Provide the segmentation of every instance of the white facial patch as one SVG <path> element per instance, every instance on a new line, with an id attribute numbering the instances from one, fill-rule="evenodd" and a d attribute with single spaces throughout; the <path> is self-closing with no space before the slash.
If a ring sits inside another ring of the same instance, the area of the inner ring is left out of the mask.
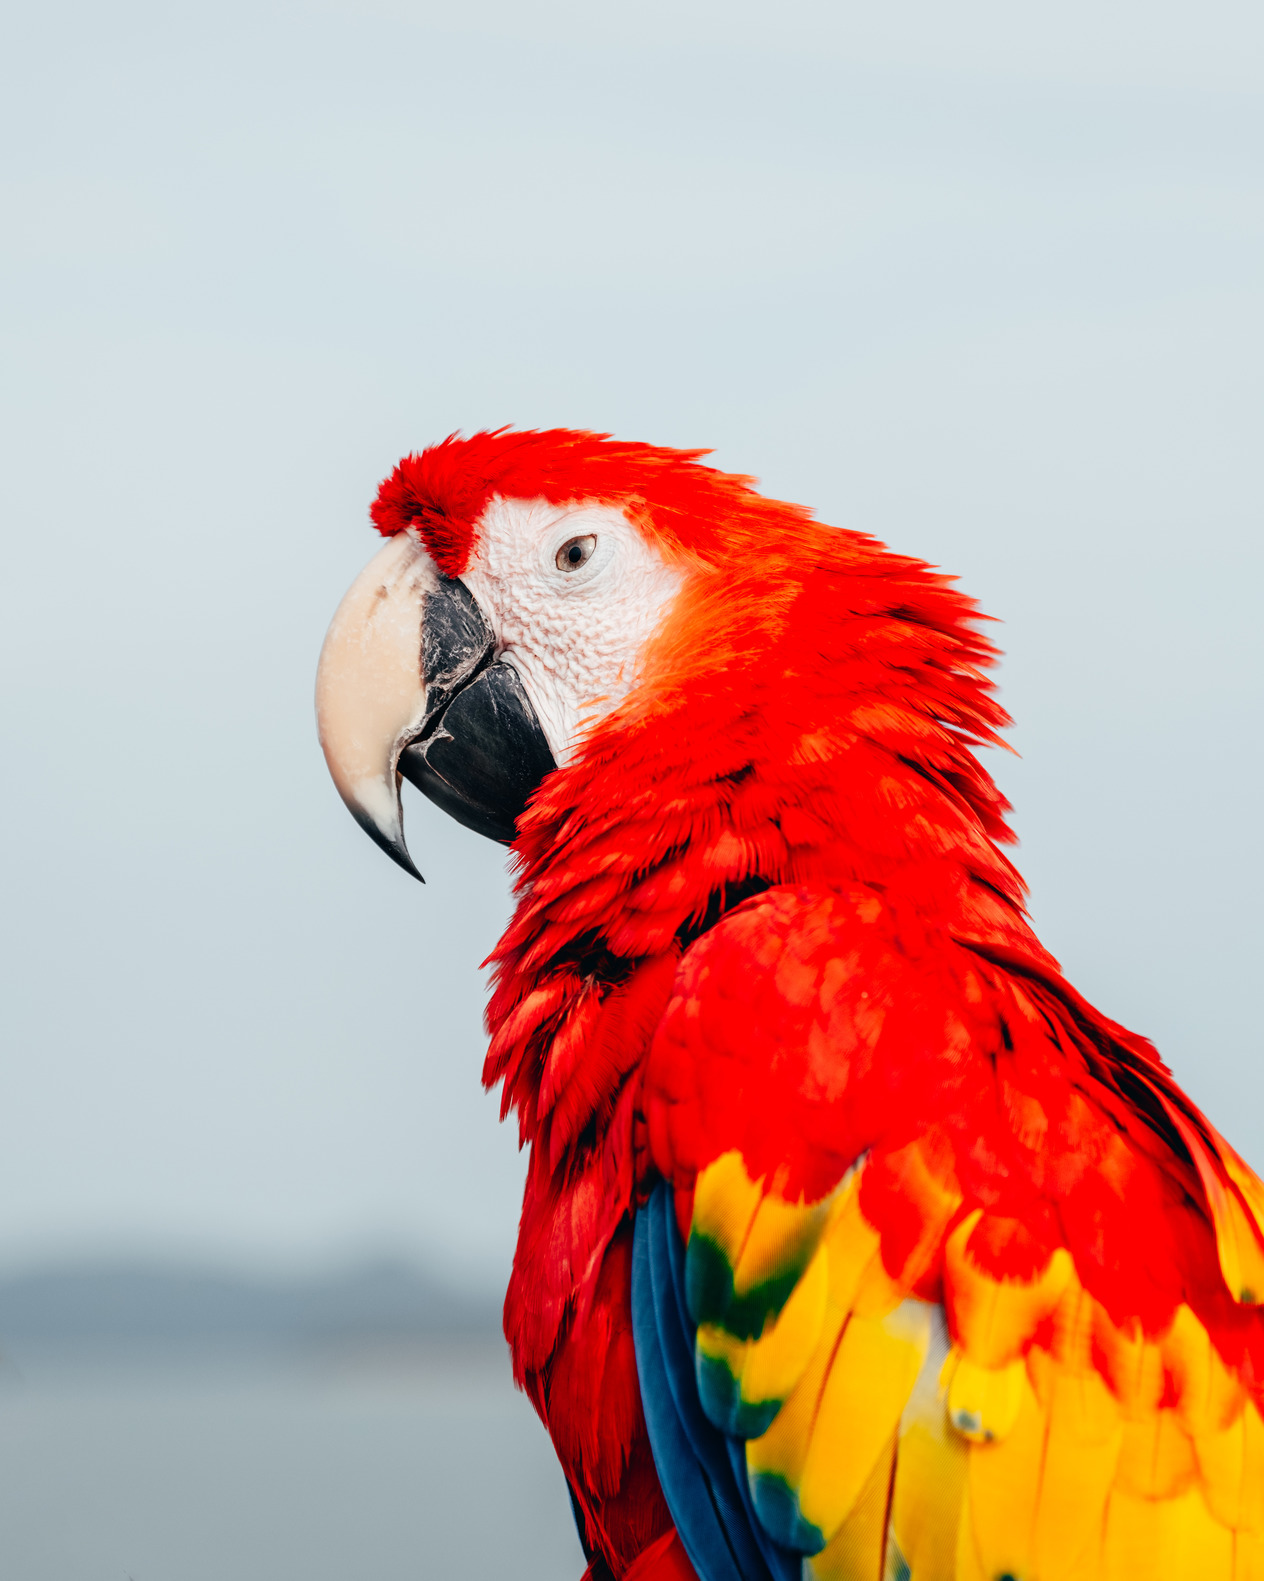
<path id="1" fill-rule="evenodd" d="M 618 509 L 597 504 L 564 506 L 496 497 L 483 513 L 477 552 L 461 578 L 495 630 L 499 655 L 519 673 L 557 764 L 567 764 L 584 729 L 609 714 L 627 695 L 637 678 L 644 649 L 683 580 Z M 578 550 L 566 549 L 579 539 Z"/>

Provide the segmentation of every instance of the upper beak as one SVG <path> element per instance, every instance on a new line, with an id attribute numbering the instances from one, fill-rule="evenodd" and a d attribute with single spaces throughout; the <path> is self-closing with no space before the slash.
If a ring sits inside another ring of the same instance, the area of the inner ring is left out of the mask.
<path id="1" fill-rule="evenodd" d="M 404 841 L 398 763 L 401 752 L 425 717 L 426 689 L 422 672 L 422 624 L 426 599 L 439 580 L 433 562 L 406 532 L 389 539 L 351 585 L 335 613 L 321 650 L 316 683 L 316 709 L 319 737 L 335 787 L 359 824 L 397 863 L 421 880 Z"/>
<path id="2" fill-rule="evenodd" d="M 392 537 L 358 577 L 336 611 L 322 650 L 317 674 L 316 705 L 320 739 L 336 788 L 363 829 L 407 871 L 421 879 L 405 845 L 400 798 L 401 774 L 461 823 L 506 844 L 514 838 L 517 819 L 540 780 L 556 764 L 518 674 L 507 662 L 496 662 L 494 632 L 463 582 L 440 575 L 427 554 L 408 533 Z"/>

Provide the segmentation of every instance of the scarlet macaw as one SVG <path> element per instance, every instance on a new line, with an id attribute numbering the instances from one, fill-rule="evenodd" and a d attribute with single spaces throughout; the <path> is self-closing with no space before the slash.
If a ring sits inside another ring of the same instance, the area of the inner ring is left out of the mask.
<path id="1" fill-rule="evenodd" d="M 512 845 L 518 907 L 495 952 L 485 1084 L 499 1084 L 531 1157 L 504 1322 L 516 1376 L 548 1428 L 571 1492 L 592 1581 L 783 1581 L 787 1578 L 948 1581 L 1264 1580 L 1264 1186 L 1179 1089 L 1149 1043 L 1103 1016 L 1069 985 L 1025 918 L 1023 883 L 1005 854 L 1007 805 L 972 751 L 1008 723 L 983 672 L 995 659 L 970 602 L 942 574 L 700 463 L 703 451 L 668 450 L 575 431 L 499 432 L 449 439 L 401 462 L 379 490 L 371 518 L 388 540 L 341 603 L 321 656 L 317 713 L 336 787 L 366 831 L 411 872 L 398 799 L 401 774 L 465 824 Z"/>

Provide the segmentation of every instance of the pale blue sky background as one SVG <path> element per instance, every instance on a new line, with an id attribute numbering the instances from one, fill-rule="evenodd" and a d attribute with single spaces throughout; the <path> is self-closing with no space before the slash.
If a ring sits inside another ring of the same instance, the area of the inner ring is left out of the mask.
<path id="1" fill-rule="evenodd" d="M 1078 985 L 1110 1013 L 1149 1034 L 1233 1141 L 1264 1166 L 1264 1040 L 1261 1036 L 1261 418 L 1264 414 L 1264 14 L 1256 4 L 523 4 L 61 5 L 9 9 L 0 41 L 2 403 L 3 991 L 0 1001 L 0 1264 L 125 1249 L 292 1265 L 379 1248 L 442 1255 L 491 1280 L 504 1272 L 515 1228 L 521 1164 L 479 1083 L 482 959 L 508 910 L 501 852 L 412 801 L 408 818 L 428 888 L 408 882 L 356 830 L 327 781 L 311 721 L 312 671 L 327 618 L 373 544 L 365 507 L 397 455 L 460 426 L 574 423 L 668 444 L 716 446 L 718 462 L 953 570 L 1004 624 L 1002 685 L 1023 759 L 992 764 L 1013 799 L 1037 924 Z"/>

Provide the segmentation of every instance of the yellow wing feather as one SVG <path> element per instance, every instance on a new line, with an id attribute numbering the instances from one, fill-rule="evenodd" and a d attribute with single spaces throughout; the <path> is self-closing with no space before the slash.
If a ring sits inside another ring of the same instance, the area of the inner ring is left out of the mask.
<path id="1" fill-rule="evenodd" d="M 698 1327 L 699 1378 L 719 1376 L 724 1388 L 701 1389 L 704 1406 L 726 1431 L 746 1411 L 746 1462 L 757 1512 L 776 1538 L 802 1550 L 808 1581 L 1264 1581 L 1264 1419 L 1189 1307 L 1182 1306 L 1163 1335 L 1115 1325 L 1081 1285 L 1067 1253 L 1058 1250 L 1030 1281 L 996 1280 L 973 1262 L 967 1249 L 980 1212 L 960 1220 L 944 1243 L 945 1310 L 911 1296 L 929 1254 L 920 1242 L 895 1278 L 883 1262 L 881 1238 L 861 1212 L 858 1168 L 822 1203 L 789 1202 L 732 1152 L 702 1172 L 696 1187 L 693 1233 L 729 1270 L 719 1304 Z M 940 1238 L 958 1199 L 914 1159 L 909 1172 Z"/>

